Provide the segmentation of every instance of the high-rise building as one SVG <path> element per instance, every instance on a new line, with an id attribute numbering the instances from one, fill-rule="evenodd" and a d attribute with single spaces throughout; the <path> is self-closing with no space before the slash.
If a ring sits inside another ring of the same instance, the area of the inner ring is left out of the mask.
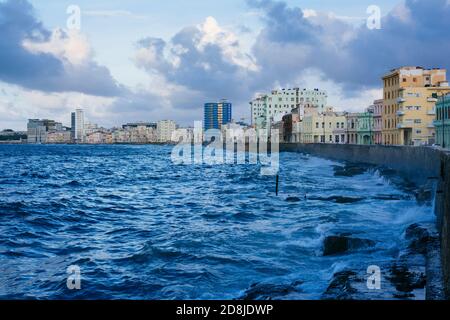
<path id="1" fill-rule="evenodd" d="M 204 107 L 204 126 L 205 130 L 216 129 L 220 130 L 222 126 L 232 122 L 232 103 L 227 102 L 223 101 L 218 103 L 206 103 Z"/>
<path id="2" fill-rule="evenodd" d="M 163 143 L 171 142 L 172 140 L 172 134 L 176 131 L 176 127 L 177 127 L 175 122 L 171 120 L 162 120 L 164 121 L 159 121 L 157 124 L 157 132 L 158 142 Z"/>
<path id="3" fill-rule="evenodd" d="M 328 97 L 326 92 L 318 89 L 311 90 L 305 89 L 295 88 L 291 89 L 274 90 L 269 94 L 259 95 L 257 98 L 250 102 L 251 108 L 251 113 L 252 125 L 259 129 L 266 129 L 270 128 L 272 124 L 278 122 L 286 115 L 291 113 L 293 109 L 297 109 L 301 119 L 307 114 L 316 113 L 324 113 L 326 106 Z"/>
<path id="4" fill-rule="evenodd" d="M 72 113 L 71 118 L 71 126 L 72 138 L 74 143 L 84 143 L 85 141 L 85 128 L 84 111 L 81 109 L 77 109 L 76 111 Z"/>
<path id="5" fill-rule="evenodd" d="M 63 127 L 62 124 L 53 120 L 43 119 L 45 120 L 35 119 L 30 119 L 28 122 L 27 129 L 28 143 L 35 144 L 47 143 L 48 134 L 63 131 Z"/>
<path id="6" fill-rule="evenodd" d="M 44 124 L 44 120 L 34 119 L 30 119 L 28 122 L 27 129 L 28 143 L 35 144 L 45 143 L 46 142 L 46 138 L 47 130 Z"/>
<path id="7" fill-rule="evenodd" d="M 435 104 L 437 101 L 437 96 L 443 93 L 450 92 L 450 88 L 446 79 L 446 70 L 437 68 L 435 69 L 425 69 L 421 67 L 403 67 L 393 70 L 383 77 L 384 87 L 384 107 L 382 119 L 383 125 L 383 143 L 389 145 L 422 145 L 433 144 L 436 138 L 436 134 L 434 126 L 434 121 L 436 113 Z"/>

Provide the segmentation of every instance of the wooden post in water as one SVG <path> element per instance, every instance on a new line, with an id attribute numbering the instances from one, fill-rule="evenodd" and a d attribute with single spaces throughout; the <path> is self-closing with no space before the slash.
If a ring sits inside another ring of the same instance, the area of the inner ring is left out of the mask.
<path id="1" fill-rule="evenodd" d="M 276 196 L 278 196 L 279 190 L 279 176 L 277 173 L 276 180 Z"/>

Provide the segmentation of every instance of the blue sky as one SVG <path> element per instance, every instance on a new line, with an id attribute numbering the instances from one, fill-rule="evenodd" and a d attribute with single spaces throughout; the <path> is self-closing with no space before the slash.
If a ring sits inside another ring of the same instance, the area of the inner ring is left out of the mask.
<path id="1" fill-rule="evenodd" d="M 233 102 L 235 119 L 249 118 L 248 102 L 255 94 L 279 87 L 318 87 L 329 91 L 331 105 L 338 109 L 354 111 L 364 109 L 375 99 L 381 97 L 380 77 L 390 69 L 402 65 L 422 65 L 426 67 L 447 67 L 450 50 L 449 28 L 450 5 L 448 0 L 368 1 L 364 0 L 322 1 L 269 0 L 185 1 L 180 0 L 154 1 L 82 0 L 76 1 L 54 0 L 0 0 L 0 114 L 0 128 L 24 129 L 28 118 L 54 118 L 68 125 L 70 110 L 81 107 L 85 109 L 89 120 L 105 126 L 119 125 L 126 121 L 173 119 L 186 126 L 201 118 L 203 102 L 227 98 Z M 383 17 L 381 30 L 369 30 L 365 25 L 368 5 L 379 5 Z M 80 31 L 66 30 L 67 6 L 77 4 L 82 11 Z"/>

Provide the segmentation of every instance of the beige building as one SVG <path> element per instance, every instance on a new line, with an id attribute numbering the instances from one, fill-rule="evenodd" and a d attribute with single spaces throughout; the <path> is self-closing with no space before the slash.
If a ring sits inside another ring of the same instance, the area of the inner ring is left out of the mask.
<path id="1" fill-rule="evenodd" d="M 384 104 L 383 103 L 383 99 L 378 99 L 380 100 L 375 100 L 373 105 L 369 107 L 369 109 L 373 114 L 373 140 L 374 144 L 376 144 L 381 145 L 383 141 L 382 135 L 383 125 L 383 118 L 382 120 Z"/>
<path id="2" fill-rule="evenodd" d="M 424 145 L 434 143 L 435 137 L 435 130 L 433 124 L 435 117 L 435 106 L 437 94 L 444 92 L 450 92 L 446 78 L 446 69 L 425 69 L 421 67 L 403 67 L 392 71 L 383 77 L 384 89 L 384 102 L 382 118 L 382 123 L 383 127 L 382 132 L 383 143 L 389 145 Z"/>
<path id="3" fill-rule="evenodd" d="M 299 126 L 300 131 L 301 129 L 300 137 L 295 139 L 303 143 L 345 143 L 346 141 L 345 137 L 346 123 L 346 119 L 345 114 L 334 112 L 332 108 L 327 108 L 326 112 L 322 113 L 312 113 L 305 115 L 302 122 Z"/>
<path id="4" fill-rule="evenodd" d="M 71 138 L 71 131 L 57 131 L 55 132 L 51 132 L 47 134 L 46 144 L 66 144 L 71 143 L 72 139 Z"/>
<path id="5" fill-rule="evenodd" d="M 175 122 L 170 120 L 162 120 L 164 121 L 159 121 L 157 124 L 157 138 L 158 142 L 163 143 L 171 142 L 172 140 L 172 134 L 176 131 L 177 127 Z"/>
<path id="6" fill-rule="evenodd" d="M 104 132 L 98 131 L 96 132 L 92 132 L 86 135 L 86 143 L 89 144 L 105 144 L 107 143 L 106 139 L 106 135 Z"/>

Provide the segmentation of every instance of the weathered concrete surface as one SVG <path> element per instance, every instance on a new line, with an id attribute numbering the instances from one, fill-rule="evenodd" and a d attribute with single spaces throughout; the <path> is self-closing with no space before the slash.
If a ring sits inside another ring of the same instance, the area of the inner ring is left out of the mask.
<path id="1" fill-rule="evenodd" d="M 282 144 L 279 150 L 283 152 L 300 152 L 335 160 L 383 166 L 395 170 L 404 177 L 420 186 L 424 185 L 432 181 L 438 182 L 435 199 L 435 210 L 437 217 L 437 227 L 440 237 L 440 259 L 432 253 L 436 251 L 435 244 L 430 244 L 429 264 L 441 264 L 443 269 L 438 271 L 434 268 L 428 268 L 427 273 L 429 282 L 427 290 L 429 294 L 426 298 L 433 299 L 450 298 L 450 153 L 438 149 L 423 147 L 375 146 L 326 144 Z M 444 296 L 439 293 L 440 289 L 436 287 L 436 281 L 443 282 Z"/>
<path id="2" fill-rule="evenodd" d="M 441 156 L 440 173 L 440 179 L 436 196 L 436 212 L 438 219 L 438 230 L 440 231 L 441 239 L 441 250 L 442 264 L 444 272 L 444 286 L 446 298 L 450 300 L 450 154 L 443 153 Z"/>
<path id="3" fill-rule="evenodd" d="M 280 151 L 301 152 L 311 154 L 330 159 L 385 166 L 398 171 L 403 174 L 412 181 L 420 185 L 426 183 L 428 178 L 434 177 L 438 177 L 440 173 L 441 153 L 439 150 L 425 147 L 404 147 L 382 146 L 345 145 L 329 144 L 281 144 Z"/>

